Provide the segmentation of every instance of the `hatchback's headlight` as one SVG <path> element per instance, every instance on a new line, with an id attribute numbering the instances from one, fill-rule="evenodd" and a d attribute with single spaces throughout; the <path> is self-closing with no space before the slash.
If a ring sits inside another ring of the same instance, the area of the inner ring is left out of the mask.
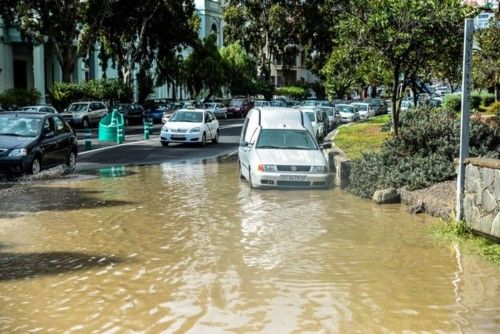
<path id="1" fill-rule="evenodd" d="M 15 149 L 13 150 L 9 153 L 9 157 L 15 157 L 26 156 L 27 154 L 27 150 L 23 148 L 24 149 Z"/>
<path id="2" fill-rule="evenodd" d="M 258 170 L 264 172 L 277 172 L 277 168 L 276 165 L 259 164 L 258 166 Z"/>
<path id="3" fill-rule="evenodd" d="M 192 129 L 189 131 L 192 133 L 197 133 L 201 131 L 201 128 L 197 127 Z"/>
<path id="4" fill-rule="evenodd" d="M 326 166 L 313 166 L 312 168 L 312 172 L 315 173 L 325 173 L 327 170 Z"/>

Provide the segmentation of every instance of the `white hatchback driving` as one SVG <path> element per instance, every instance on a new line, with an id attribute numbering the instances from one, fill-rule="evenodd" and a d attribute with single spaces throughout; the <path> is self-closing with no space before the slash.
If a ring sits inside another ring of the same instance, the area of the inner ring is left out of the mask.
<path id="1" fill-rule="evenodd" d="M 171 143 L 198 143 L 203 146 L 205 146 L 207 141 L 212 141 L 213 143 L 217 143 L 219 139 L 219 123 L 214 114 L 211 112 L 204 109 L 180 109 L 172 114 L 168 122 L 163 125 L 160 135 L 160 140 L 163 146 L 167 146 Z"/>
<path id="2" fill-rule="evenodd" d="M 289 187 L 298 188 L 302 187 L 325 188 L 329 186 L 329 166 L 328 159 L 322 149 L 331 147 L 331 144 L 319 145 L 313 136 L 309 118 L 301 110 L 295 110 L 296 116 L 288 112 L 287 118 L 278 119 L 268 110 L 261 110 L 255 107 L 248 115 L 241 133 L 239 151 L 240 177 L 248 180 L 250 187 L 254 188 L 263 187 Z"/>

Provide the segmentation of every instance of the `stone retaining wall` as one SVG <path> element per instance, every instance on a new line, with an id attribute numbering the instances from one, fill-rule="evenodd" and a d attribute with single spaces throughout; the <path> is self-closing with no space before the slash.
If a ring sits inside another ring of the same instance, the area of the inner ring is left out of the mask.
<path id="1" fill-rule="evenodd" d="M 500 160 L 494 159 L 471 158 L 466 160 L 465 181 L 464 214 L 467 226 L 476 231 L 496 237 L 500 239 Z"/>

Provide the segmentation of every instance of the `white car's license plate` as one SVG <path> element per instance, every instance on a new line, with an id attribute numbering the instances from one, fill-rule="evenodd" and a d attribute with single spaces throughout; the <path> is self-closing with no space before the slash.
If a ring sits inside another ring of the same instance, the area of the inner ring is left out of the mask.
<path id="1" fill-rule="evenodd" d="M 306 176 L 304 175 L 280 175 L 280 179 L 283 181 L 304 181 L 306 180 Z"/>

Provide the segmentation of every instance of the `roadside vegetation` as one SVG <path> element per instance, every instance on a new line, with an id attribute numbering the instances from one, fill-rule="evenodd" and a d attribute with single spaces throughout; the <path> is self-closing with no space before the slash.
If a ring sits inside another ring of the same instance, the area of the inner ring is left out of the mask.
<path id="1" fill-rule="evenodd" d="M 469 253 L 479 255 L 491 262 L 500 265 L 500 245 L 489 239 L 479 236 L 478 236 L 471 232 L 463 222 L 459 222 L 449 219 L 451 220 L 438 220 L 430 226 L 430 233 L 438 240 L 455 244 L 458 243 L 459 247 Z"/>
<path id="2" fill-rule="evenodd" d="M 350 177 L 350 191 L 362 197 L 371 197 L 376 190 L 392 187 L 397 188 L 405 187 L 409 190 L 424 188 L 436 183 L 449 180 L 455 177 L 455 168 L 452 160 L 458 157 L 460 136 L 460 120 L 453 110 L 420 108 L 402 113 L 400 121 L 400 134 L 398 138 L 392 136 L 383 142 L 379 151 L 363 153 L 360 159 L 354 160 Z M 470 157 L 479 156 L 500 159 L 500 137 L 493 128 L 477 120 L 471 120 L 470 131 Z"/>
<path id="3" fill-rule="evenodd" d="M 363 153 L 379 151 L 384 141 L 389 138 L 390 134 L 389 128 L 387 124 L 390 120 L 390 115 L 384 115 L 371 118 L 366 121 L 352 124 L 351 126 L 341 126 L 335 140 L 335 144 L 351 159 L 357 159 L 361 158 Z"/>

